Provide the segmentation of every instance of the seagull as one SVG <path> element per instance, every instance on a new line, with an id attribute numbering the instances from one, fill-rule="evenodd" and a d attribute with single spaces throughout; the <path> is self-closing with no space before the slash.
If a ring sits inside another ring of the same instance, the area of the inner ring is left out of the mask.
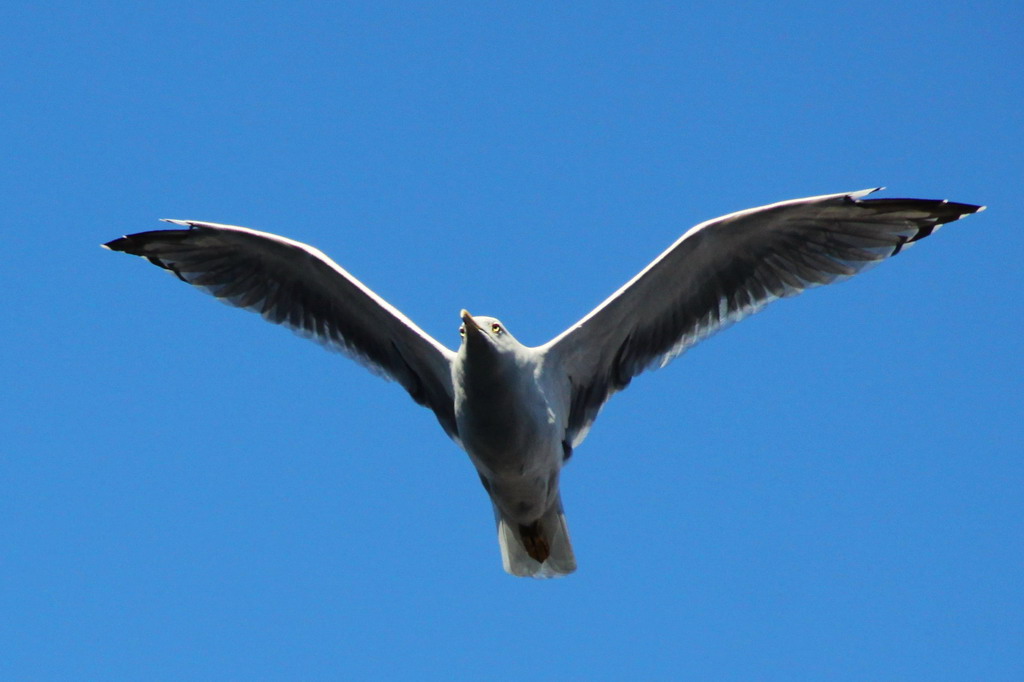
<path id="1" fill-rule="evenodd" d="M 560 472 L 587 434 L 606 401 L 644 370 L 659 368 L 711 334 L 779 299 L 850 277 L 933 233 L 939 226 L 985 209 L 981 206 L 926 199 L 864 198 L 878 188 L 785 201 L 725 215 L 696 225 L 600 305 L 551 341 L 536 347 L 523 346 L 499 319 L 461 311 L 460 344 L 455 352 L 439 342 L 316 248 L 273 234 L 237 226 L 189 220 L 164 220 L 181 228 L 131 234 L 102 245 L 106 248 L 142 257 L 229 304 L 252 311 L 353 358 L 406 389 L 414 401 L 432 410 L 445 433 L 468 454 L 492 503 L 504 570 L 512 575 L 545 578 L 570 574 L 577 568 L 559 489 Z"/>

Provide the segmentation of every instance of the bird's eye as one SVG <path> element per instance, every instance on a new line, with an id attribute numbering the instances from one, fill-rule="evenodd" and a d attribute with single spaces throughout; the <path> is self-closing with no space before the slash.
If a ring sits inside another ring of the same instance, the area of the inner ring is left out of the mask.
<path id="1" fill-rule="evenodd" d="M 491 326 L 492 333 L 496 334 L 500 334 L 503 330 L 501 326 L 497 323 L 493 323 Z"/>
<path id="2" fill-rule="evenodd" d="M 461 325 L 458 330 L 460 336 L 465 336 L 465 325 Z"/>

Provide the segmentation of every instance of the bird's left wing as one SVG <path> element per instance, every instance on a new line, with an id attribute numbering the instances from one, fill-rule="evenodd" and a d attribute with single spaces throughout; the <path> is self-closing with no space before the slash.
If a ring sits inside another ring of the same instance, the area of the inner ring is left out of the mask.
<path id="1" fill-rule="evenodd" d="M 268 321 L 283 325 L 354 358 L 375 372 L 400 383 L 416 402 L 433 410 L 445 431 L 457 441 L 450 367 L 454 354 L 321 252 L 305 244 L 275 235 L 241 227 L 192 221 L 167 220 L 184 228 L 146 232 L 125 236 L 103 245 L 108 249 L 140 256 L 228 303 L 260 314 Z"/>
<path id="2" fill-rule="evenodd" d="M 943 201 L 911 199 L 862 199 L 874 189 L 787 201 L 730 214 L 695 226 L 639 274 L 572 327 L 541 348 L 569 377 L 570 399 L 568 433 L 572 446 L 579 445 L 604 402 L 647 368 L 664 366 L 692 345 L 776 299 L 797 294 L 810 287 L 831 283 L 855 274 L 928 235 L 943 224 L 982 209 L 978 206 Z"/>

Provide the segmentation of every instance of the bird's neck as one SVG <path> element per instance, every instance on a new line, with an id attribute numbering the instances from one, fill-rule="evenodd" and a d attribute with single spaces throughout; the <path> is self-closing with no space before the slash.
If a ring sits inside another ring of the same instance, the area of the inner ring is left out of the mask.
<path id="1" fill-rule="evenodd" d="M 521 377 L 521 371 L 514 357 L 489 347 L 479 348 L 466 348 L 461 354 L 457 366 L 458 374 L 455 378 L 464 388 L 469 396 L 474 400 L 486 400 L 499 394 L 506 394 L 515 389 L 511 385 Z"/>

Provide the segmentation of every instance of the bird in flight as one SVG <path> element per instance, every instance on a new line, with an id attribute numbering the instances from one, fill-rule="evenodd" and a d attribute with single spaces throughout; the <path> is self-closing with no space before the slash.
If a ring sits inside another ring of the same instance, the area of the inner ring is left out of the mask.
<path id="1" fill-rule="evenodd" d="M 729 214 L 694 226 L 625 285 L 557 337 L 538 347 L 523 346 L 500 320 L 461 311 L 460 344 L 455 352 L 436 340 L 316 248 L 279 236 L 242 227 L 187 220 L 166 220 L 182 228 L 130 234 L 105 244 L 104 248 L 140 256 L 222 300 L 339 350 L 404 387 L 416 402 L 432 410 L 447 435 L 467 452 L 492 503 L 504 570 L 515 576 L 550 577 L 570 574 L 577 568 L 559 492 L 559 472 L 584 439 L 605 402 L 644 370 L 662 367 L 697 342 L 777 299 L 846 278 L 932 234 L 939 226 L 984 209 L 980 206 L 937 200 L 866 197 L 873 189 L 786 201 Z"/>

